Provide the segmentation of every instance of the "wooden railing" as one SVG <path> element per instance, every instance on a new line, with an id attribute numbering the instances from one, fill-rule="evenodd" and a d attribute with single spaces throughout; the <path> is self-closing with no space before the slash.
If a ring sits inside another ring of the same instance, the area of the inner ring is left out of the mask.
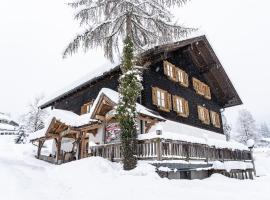
<path id="1" fill-rule="evenodd" d="M 157 138 L 153 139 L 145 140 L 139 140 L 136 151 L 138 159 L 145 160 L 176 160 L 176 159 L 189 161 L 190 160 L 197 160 L 212 161 L 217 160 L 222 161 L 231 160 L 240 161 L 247 160 L 251 160 L 251 155 L 249 151 L 233 150 L 225 148 L 218 148 L 211 146 L 200 144 L 186 142 L 174 140 L 168 140 Z M 115 143 L 113 144 L 109 144 L 101 145 L 90 147 L 91 155 L 95 156 L 99 156 L 108 159 L 112 161 L 120 161 L 122 157 L 121 152 L 121 143 Z"/>

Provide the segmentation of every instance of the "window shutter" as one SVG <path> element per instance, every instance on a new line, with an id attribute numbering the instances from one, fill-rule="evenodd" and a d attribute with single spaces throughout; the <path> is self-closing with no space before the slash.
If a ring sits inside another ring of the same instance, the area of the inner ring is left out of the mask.
<path id="1" fill-rule="evenodd" d="M 152 87 L 152 103 L 155 105 L 157 105 L 157 88 L 156 87 Z"/>
<path id="2" fill-rule="evenodd" d="M 189 86 L 189 82 L 188 75 L 186 72 L 183 73 L 184 77 L 184 86 L 188 87 Z"/>
<path id="3" fill-rule="evenodd" d="M 188 117 L 189 115 L 189 108 L 188 101 L 186 100 L 184 100 L 184 106 L 185 116 Z"/>
<path id="4" fill-rule="evenodd" d="M 84 104 L 81 108 L 81 115 L 87 113 L 87 106 Z"/>
<path id="5" fill-rule="evenodd" d="M 198 94 L 199 91 L 200 81 L 198 79 L 194 78 L 193 79 L 193 87 Z"/>
<path id="6" fill-rule="evenodd" d="M 205 115 L 206 117 L 205 122 L 206 124 L 210 124 L 210 120 L 209 113 L 208 109 L 204 108 Z"/>
<path id="7" fill-rule="evenodd" d="M 202 114 L 203 109 L 202 111 L 203 108 L 201 106 L 197 106 L 198 110 L 197 108 L 198 112 L 198 116 L 199 120 L 203 121 L 204 120 Z"/>
<path id="8" fill-rule="evenodd" d="M 174 94 L 173 96 L 173 111 L 177 112 L 177 104 L 176 106 L 177 102 L 176 104 L 176 98 L 177 98 Z"/>
<path id="9" fill-rule="evenodd" d="M 216 127 L 219 128 L 221 127 L 220 118 L 219 114 L 217 112 L 216 117 Z"/>
<path id="10" fill-rule="evenodd" d="M 168 64 L 170 64 L 166 61 L 163 62 L 164 74 L 168 76 Z"/>
<path id="11" fill-rule="evenodd" d="M 178 71 L 174 65 L 173 68 L 173 78 L 172 76 L 173 81 L 176 81 L 177 83 L 177 73 Z"/>
<path id="12" fill-rule="evenodd" d="M 171 105 L 172 107 L 171 102 L 171 96 L 167 91 L 166 93 L 166 107 L 167 111 L 170 111 L 171 109 Z"/>
<path id="13" fill-rule="evenodd" d="M 210 87 L 206 85 L 205 88 L 205 96 L 207 99 L 211 99 L 211 96 Z"/>

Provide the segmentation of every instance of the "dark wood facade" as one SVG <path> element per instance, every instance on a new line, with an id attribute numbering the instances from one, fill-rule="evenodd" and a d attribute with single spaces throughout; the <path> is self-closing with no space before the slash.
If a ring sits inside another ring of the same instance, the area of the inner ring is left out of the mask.
<path id="1" fill-rule="evenodd" d="M 142 54 L 139 61 L 139 65 L 144 66 L 143 77 L 143 85 L 144 89 L 140 100 L 141 104 L 150 109 L 157 112 L 166 119 L 182 123 L 223 134 L 223 130 L 222 125 L 218 128 L 211 124 L 204 124 L 199 119 L 197 106 L 200 105 L 212 111 L 218 113 L 221 123 L 221 114 L 220 112 L 223 108 L 241 104 L 241 100 L 233 87 L 224 70 L 214 54 L 212 49 L 204 36 L 187 40 L 169 45 L 165 45 L 154 48 Z M 117 91 L 118 83 L 120 72 L 119 65 L 112 70 L 106 73 L 101 76 L 87 82 L 63 95 L 44 104 L 41 108 L 52 106 L 58 109 L 70 110 L 80 115 L 82 105 L 95 99 L 99 92 L 103 88 L 109 88 Z M 166 91 L 173 95 L 177 95 L 186 99 L 189 104 L 189 117 L 182 117 L 172 110 L 169 112 L 160 111 L 152 102 L 152 87 L 157 87 Z M 171 80 L 164 74 L 163 63 L 164 59 L 185 71 L 189 77 L 189 87 L 184 87 Z M 197 94 L 193 87 L 192 79 L 194 77 L 210 86 L 211 94 L 211 100 Z"/>

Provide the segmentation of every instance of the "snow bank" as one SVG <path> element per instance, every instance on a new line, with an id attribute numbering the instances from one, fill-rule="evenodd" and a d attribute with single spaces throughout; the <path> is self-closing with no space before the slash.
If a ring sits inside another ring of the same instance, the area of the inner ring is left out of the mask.
<path id="1" fill-rule="evenodd" d="M 242 169 L 240 170 L 252 169 L 253 167 L 251 162 L 234 161 L 228 161 L 222 162 L 218 161 L 214 161 L 213 164 L 212 168 L 218 170 L 227 170 L 225 171 L 229 172 L 234 169 Z"/>
<path id="2" fill-rule="evenodd" d="M 59 200 L 72 200 L 77 199 L 84 200 L 95 199 L 126 200 L 127 198 L 131 200 L 148 200 L 153 199 L 157 200 L 185 198 L 191 200 L 206 200 L 213 199 L 226 200 L 230 199 L 261 200 L 269 200 L 269 194 L 268 194 L 270 179 L 269 175 L 252 180 L 242 180 L 230 179 L 220 175 L 213 175 L 211 178 L 203 180 L 171 180 L 159 178 L 155 171 L 155 167 L 140 161 L 136 169 L 129 171 L 123 171 L 121 164 L 108 161 L 98 157 L 84 159 L 61 165 L 52 165 L 34 158 L 33 151 L 35 147 L 30 144 L 24 144 L 16 145 L 12 142 L 14 138 L 8 136 L 4 137 L 0 137 L 0 199 L 7 200 L 37 200 L 35 199 L 44 200 L 52 199 Z M 264 158 L 258 157 L 258 161 L 266 168 L 270 169 L 270 158 Z M 268 160 L 267 163 L 259 160 Z"/>

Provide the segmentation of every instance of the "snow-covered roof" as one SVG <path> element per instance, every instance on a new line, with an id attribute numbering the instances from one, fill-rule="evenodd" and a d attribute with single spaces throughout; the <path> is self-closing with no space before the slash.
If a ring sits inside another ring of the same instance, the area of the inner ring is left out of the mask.
<path id="1" fill-rule="evenodd" d="M 90 115 L 93 119 L 93 113 L 102 95 L 104 95 L 106 96 L 112 101 L 116 104 L 118 104 L 119 100 L 119 93 L 111 89 L 107 88 L 102 88 L 99 93 L 93 104 L 93 105 L 90 111 Z M 151 117 L 162 120 L 166 120 L 164 118 L 159 115 L 154 113 L 154 112 L 149 109 L 138 103 L 136 105 L 136 109 L 138 113 Z"/>
<path id="2" fill-rule="evenodd" d="M 209 138 L 208 137 L 202 138 L 191 136 L 181 134 L 170 132 L 162 132 L 162 135 L 158 135 L 154 132 L 150 132 L 152 133 L 143 134 L 139 135 L 138 138 L 140 140 L 152 139 L 156 138 L 167 139 L 183 141 L 192 143 L 205 144 L 210 146 L 214 146 L 217 148 L 226 148 L 234 150 L 234 149 L 243 150 L 248 150 L 248 147 L 240 143 L 233 141 L 225 141 L 217 139 Z"/>
<path id="3" fill-rule="evenodd" d="M 261 140 L 268 142 L 270 142 L 270 138 L 262 138 Z"/>
<path id="4" fill-rule="evenodd" d="M 59 109 L 53 109 L 50 115 L 47 119 L 45 123 L 45 127 L 42 129 L 30 134 L 29 137 L 30 141 L 39 138 L 45 137 L 46 132 L 47 132 L 50 125 L 53 119 L 57 119 L 56 120 L 69 126 L 76 127 L 78 127 L 86 125 L 90 123 L 90 122 L 94 122 L 98 120 L 92 119 L 90 117 L 90 113 L 85 114 L 81 115 L 78 115 L 70 111 L 63 110 Z"/>
<path id="5" fill-rule="evenodd" d="M 12 121 L 11 120 L 11 118 L 7 115 L 3 113 L 0 112 L 0 120 Z"/>
<path id="6" fill-rule="evenodd" d="M 67 86 L 58 91 L 57 91 L 50 96 L 46 98 L 41 102 L 40 106 L 41 108 L 45 107 L 56 100 L 57 99 L 70 93 L 73 91 L 75 91 L 83 85 L 89 84 L 94 81 L 98 79 L 100 77 L 104 75 L 109 74 L 113 71 L 119 68 L 119 62 L 112 63 L 108 61 L 102 65 L 96 68 L 96 70 L 90 72 L 84 76 Z"/>
<path id="7" fill-rule="evenodd" d="M 12 125 L 4 123 L 0 123 L 0 130 L 5 130 L 12 131 L 17 129 L 19 127 L 16 127 Z"/>

